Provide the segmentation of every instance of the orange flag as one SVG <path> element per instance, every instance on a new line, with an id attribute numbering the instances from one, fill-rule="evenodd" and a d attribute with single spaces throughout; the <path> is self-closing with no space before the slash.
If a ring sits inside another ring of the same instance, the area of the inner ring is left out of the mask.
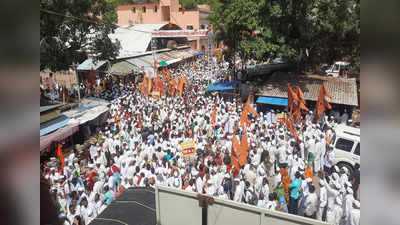
<path id="1" fill-rule="evenodd" d="M 247 115 L 248 113 L 246 108 L 244 108 L 240 117 L 240 126 L 243 128 L 245 128 L 245 124 L 246 126 L 248 122 L 248 117 Z"/>
<path id="2" fill-rule="evenodd" d="M 181 98 L 183 93 L 183 88 L 186 83 L 187 86 L 187 81 L 185 77 L 183 75 L 181 79 L 180 78 L 179 87 L 179 94 Z"/>
<path id="3" fill-rule="evenodd" d="M 288 87 L 288 104 L 290 111 L 290 113 L 291 115 L 294 110 L 295 112 L 295 107 L 297 103 L 298 101 L 299 103 L 299 99 L 298 97 L 291 87 L 290 86 L 289 82 L 287 85 Z"/>
<path id="4" fill-rule="evenodd" d="M 156 59 L 154 62 L 154 70 L 157 71 L 158 67 L 158 62 Z"/>
<path id="5" fill-rule="evenodd" d="M 65 164 L 64 157 L 61 149 L 61 145 L 59 143 L 58 145 L 57 152 L 57 156 L 58 156 L 61 162 L 62 168 L 63 170 L 65 166 Z"/>
<path id="6" fill-rule="evenodd" d="M 296 116 L 299 122 L 301 119 L 301 110 L 309 111 L 305 104 L 307 104 L 306 103 L 303 97 L 303 93 L 298 85 L 297 87 L 296 85 L 296 94 L 299 100 L 296 102 L 294 112 L 293 111 L 294 116 Z"/>
<path id="7" fill-rule="evenodd" d="M 246 108 L 247 112 L 253 114 L 257 116 L 259 115 L 256 110 L 253 109 L 250 104 L 250 95 L 249 95 L 245 105 L 245 110 Z"/>
<path id="8" fill-rule="evenodd" d="M 236 136 L 235 131 L 234 134 L 232 138 L 232 151 L 233 151 L 238 154 L 239 150 L 240 147 L 239 142 Z"/>
<path id="9" fill-rule="evenodd" d="M 244 150 L 247 152 L 249 149 L 250 151 L 250 148 L 248 144 L 248 139 L 247 132 L 245 129 L 244 135 L 242 137 L 241 142 L 241 146 L 243 149 Z"/>
<path id="10" fill-rule="evenodd" d="M 147 89 L 147 93 L 148 95 L 151 94 L 153 83 L 152 79 L 150 76 L 148 79 Z"/>
<path id="11" fill-rule="evenodd" d="M 240 169 L 240 165 L 238 160 L 234 153 L 232 151 L 231 156 L 231 163 L 233 167 L 233 171 L 234 177 L 237 177 L 238 174 Z"/>
<path id="12" fill-rule="evenodd" d="M 298 137 L 296 132 L 294 128 L 294 125 L 292 116 L 289 116 L 291 117 L 287 120 L 286 121 L 287 127 L 293 135 L 296 140 L 298 140 Z"/>
<path id="13" fill-rule="evenodd" d="M 309 110 L 305 105 L 306 103 L 303 97 L 304 95 L 299 86 L 296 86 L 296 95 L 298 96 L 300 104 L 301 103 L 302 103 L 301 108 L 307 111 Z"/>
<path id="14" fill-rule="evenodd" d="M 213 111 L 211 115 L 211 119 L 212 127 L 214 128 L 215 127 L 216 113 L 216 104 L 214 104 L 214 106 Z"/>
<path id="15" fill-rule="evenodd" d="M 326 96 L 327 97 L 331 98 L 331 96 L 327 89 L 325 85 L 325 83 L 323 83 L 319 91 L 319 95 L 317 103 L 317 114 L 318 118 L 321 116 L 326 109 L 330 109 L 332 108 L 328 101 L 326 100 Z"/>
<path id="16" fill-rule="evenodd" d="M 167 83 L 169 83 L 170 79 L 170 75 L 171 77 L 169 69 L 167 69 Z"/>

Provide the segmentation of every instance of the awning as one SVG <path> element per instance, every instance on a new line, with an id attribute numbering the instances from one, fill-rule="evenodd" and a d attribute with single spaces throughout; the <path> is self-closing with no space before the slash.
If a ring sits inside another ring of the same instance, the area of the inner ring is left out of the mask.
<path id="1" fill-rule="evenodd" d="M 209 87 L 206 89 L 206 92 L 213 91 L 220 91 L 233 90 L 233 82 L 220 82 L 218 83 L 214 83 Z"/>
<path id="2" fill-rule="evenodd" d="M 177 58 L 172 60 L 167 61 L 167 62 L 169 65 L 174 63 L 182 61 L 182 59 L 181 58 Z"/>
<path id="3" fill-rule="evenodd" d="M 70 124 L 65 126 L 50 134 L 45 135 L 40 137 L 40 151 L 41 151 L 49 146 L 50 146 L 51 143 L 57 141 L 61 141 L 68 137 L 72 135 L 79 130 L 79 124 L 77 123 L 73 124 Z"/>
<path id="4" fill-rule="evenodd" d="M 121 61 L 112 65 L 110 72 L 110 73 L 114 75 L 118 75 L 120 76 L 132 74 L 134 71 L 138 71 L 138 67 L 134 65 L 127 61 Z"/>
<path id="5" fill-rule="evenodd" d="M 87 122 L 97 118 L 98 117 L 103 113 L 108 111 L 110 109 L 106 106 L 100 105 L 93 108 L 87 110 L 81 114 L 79 114 L 73 118 L 71 119 L 71 123 L 76 123 L 83 124 Z"/>
<path id="6" fill-rule="evenodd" d="M 67 125 L 70 119 L 69 117 L 65 115 L 62 115 L 57 118 L 46 122 L 41 124 L 40 125 L 40 136 L 42 136 L 52 132 Z"/>
<path id="7" fill-rule="evenodd" d="M 257 99 L 256 103 L 265 104 L 275 105 L 286 106 L 288 105 L 288 100 L 287 98 L 283 98 L 267 97 L 261 96 Z"/>
<path id="8" fill-rule="evenodd" d="M 94 63 L 93 59 L 89 58 L 90 59 L 87 59 L 79 65 L 78 64 L 77 70 L 96 70 L 100 67 L 104 65 L 107 61 L 101 60 L 99 60 L 95 62 Z"/>

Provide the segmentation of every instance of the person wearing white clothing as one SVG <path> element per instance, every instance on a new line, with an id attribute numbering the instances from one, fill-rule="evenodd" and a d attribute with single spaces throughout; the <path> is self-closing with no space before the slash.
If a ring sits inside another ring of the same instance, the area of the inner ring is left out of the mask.
<path id="1" fill-rule="evenodd" d="M 323 221 L 323 214 L 325 209 L 327 205 L 327 191 L 325 186 L 326 184 L 321 178 L 319 181 L 320 190 L 319 197 L 319 208 L 317 214 L 317 220 Z"/>
<path id="2" fill-rule="evenodd" d="M 351 225 L 359 225 L 360 223 L 360 202 L 356 200 L 354 200 L 353 203 L 353 207 L 351 211 L 350 212 L 349 220 L 348 224 Z"/>
<path id="3" fill-rule="evenodd" d="M 241 181 L 237 178 L 236 177 L 234 181 L 235 183 L 236 188 L 235 191 L 233 201 L 238 202 L 242 202 L 242 198 L 244 193 L 244 186 L 245 186 L 243 181 Z"/>
<path id="4" fill-rule="evenodd" d="M 309 193 L 306 198 L 304 204 L 304 216 L 310 218 L 315 218 L 316 208 L 317 210 L 317 204 L 318 198 L 315 192 L 315 187 L 312 185 L 310 185 L 309 189 Z"/>

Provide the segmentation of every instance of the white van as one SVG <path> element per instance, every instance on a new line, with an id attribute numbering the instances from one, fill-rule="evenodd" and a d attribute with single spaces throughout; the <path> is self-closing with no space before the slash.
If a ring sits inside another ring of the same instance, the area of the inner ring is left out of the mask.
<path id="1" fill-rule="evenodd" d="M 339 77 L 340 74 L 339 73 L 343 70 L 348 70 L 349 68 L 350 63 L 341 61 L 337 61 L 327 70 L 325 70 L 325 71 L 328 76 Z"/>
<path id="2" fill-rule="evenodd" d="M 344 166 L 348 168 L 351 173 L 356 163 L 360 164 L 360 128 L 353 127 L 341 124 L 335 128 L 335 135 L 333 139 L 334 150 L 335 152 L 335 157 L 334 164 L 340 168 Z"/>

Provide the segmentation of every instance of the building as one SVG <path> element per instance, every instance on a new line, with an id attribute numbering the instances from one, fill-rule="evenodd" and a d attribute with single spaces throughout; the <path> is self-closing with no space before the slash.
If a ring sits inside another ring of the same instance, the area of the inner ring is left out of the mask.
<path id="1" fill-rule="evenodd" d="M 270 76 L 267 80 L 261 81 L 255 84 L 257 90 L 255 94 L 257 101 L 258 109 L 264 108 L 263 105 L 267 104 L 270 109 L 272 105 L 287 107 L 288 102 L 287 99 L 287 88 L 288 82 L 294 90 L 296 86 L 299 86 L 305 96 L 302 97 L 306 100 L 306 104 L 313 108 L 314 108 L 317 101 L 322 83 L 325 83 L 327 89 L 332 97 L 329 101 L 333 108 L 334 109 L 343 109 L 345 108 L 351 111 L 359 106 L 356 79 L 352 78 L 348 79 L 344 78 L 337 78 L 315 75 L 307 75 L 303 76 L 287 73 L 280 72 Z"/>
<path id="2" fill-rule="evenodd" d="M 210 21 L 206 18 L 212 13 L 208 5 L 199 5 L 193 9 L 182 9 L 179 0 L 162 0 L 156 1 L 142 0 L 132 1 L 138 3 L 134 4 L 126 4 L 117 6 L 118 22 L 119 25 L 126 26 L 137 24 L 166 24 L 170 23 L 175 24 L 183 29 L 194 30 L 207 29 L 210 23 Z M 204 54 L 209 43 L 207 38 L 195 37 L 197 38 L 188 38 L 189 44 L 193 49 L 202 50 Z"/>

